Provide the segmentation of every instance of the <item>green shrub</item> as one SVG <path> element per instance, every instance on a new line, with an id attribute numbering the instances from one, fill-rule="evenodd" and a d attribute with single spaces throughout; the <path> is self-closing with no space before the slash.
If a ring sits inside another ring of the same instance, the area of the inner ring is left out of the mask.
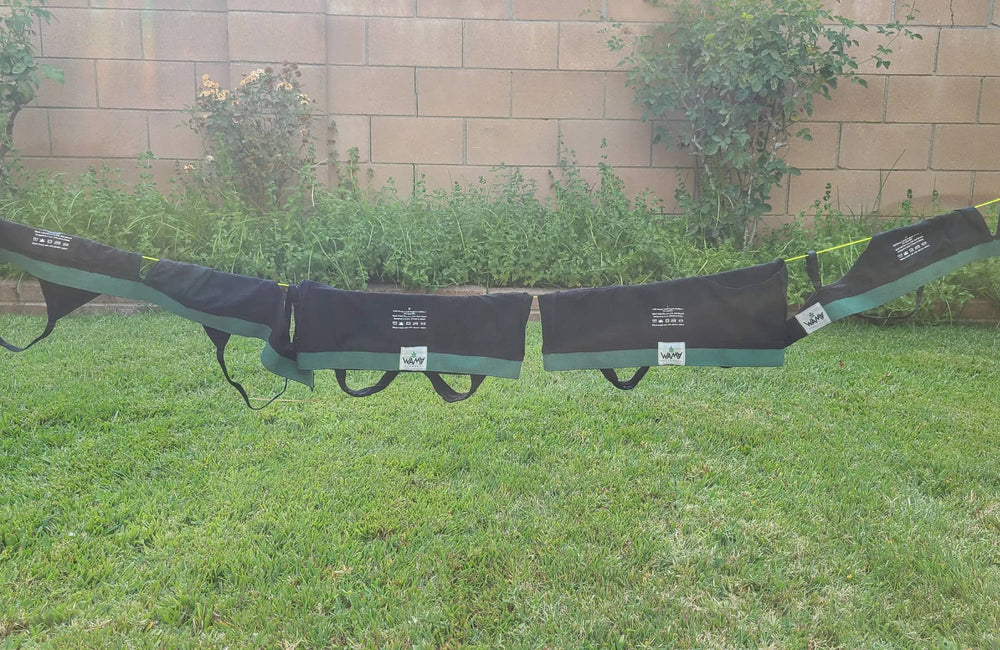
<path id="1" fill-rule="evenodd" d="M 194 106 L 188 108 L 190 128 L 203 137 L 206 158 L 191 169 L 204 188 L 222 195 L 233 192 L 258 213 L 278 208 L 288 186 L 310 180 L 315 159 L 310 145 L 313 116 L 311 110 L 312 100 L 304 93 L 299 81 L 301 73 L 294 64 L 286 64 L 277 70 L 270 67 L 255 70 L 245 76 L 237 87 L 231 90 L 224 89 L 207 74 L 202 77 L 202 88 Z"/>
<path id="2" fill-rule="evenodd" d="M 698 174 L 696 188 L 681 187 L 676 196 L 684 213 L 689 215 L 692 235 L 708 244 L 732 241 L 744 249 L 754 241 L 760 218 L 770 210 L 771 191 L 786 175 L 799 173 L 783 159 L 783 150 L 793 138 L 810 139 L 808 128 L 803 128 L 798 120 L 812 112 L 815 94 L 827 97 L 840 80 L 865 84 L 857 74 L 858 60 L 850 50 L 858 44 L 848 30 L 868 28 L 829 11 L 820 0 L 714 0 L 710 2 L 674 2 L 676 20 L 634 40 L 630 54 L 621 63 L 628 66 L 627 78 L 643 111 L 643 120 L 654 121 L 656 137 L 669 147 L 673 137 L 691 153 Z M 902 32 L 915 39 L 921 37 L 897 23 L 878 28 L 890 38 Z M 889 49 L 881 44 L 873 56 L 877 67 L 889 67 Z M 622 50 L 626 44 L 620 35 L 608 41 L 613 50 Z"/>
<path id="3" fill-rule="evenodd" d="M 8 0 L 0 22 L 0 188 L 6 189 L 10 175 L 7 159 L 8 154 L 14 151 L 13 134 L 16 119 L 22 108 L 33 99 L 39 85 L 39 71 L 45 76 L 62 82 L 62 72 L 51 66 L 39 63 L 35 57 L 34 46 L 36 34 L 36 25 L 39 20 L 50 21 L 51 13 L 44 8 L 45 0 Z"/>

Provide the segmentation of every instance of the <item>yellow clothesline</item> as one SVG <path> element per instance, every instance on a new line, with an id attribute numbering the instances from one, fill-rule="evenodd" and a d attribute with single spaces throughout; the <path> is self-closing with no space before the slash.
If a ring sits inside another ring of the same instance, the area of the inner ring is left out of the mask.
<path id="1" fill-rule="evenodd" d="M 868 237 L 857 240 L 818 251 L 815 253 L 820 254 L 831 252 L 843 248 L 852 246 L 870 241 L 873 237 Z M 978 205 L 974 206 L 978 210 L 996 203 L 1000 202 L 1000 197 L 994 199 Z M 807 258 L 807 254 L 803 254 L 798 256 L 786 259 L 785 262 L 792 262 Z M 159 259 L 143 255 L 142 258 L 148 261 L 159 262 Z M 278 282 L 279 286 L 287 288 L 290 285 Z M 535 294 L 534 298 L 538 298 Z"/>

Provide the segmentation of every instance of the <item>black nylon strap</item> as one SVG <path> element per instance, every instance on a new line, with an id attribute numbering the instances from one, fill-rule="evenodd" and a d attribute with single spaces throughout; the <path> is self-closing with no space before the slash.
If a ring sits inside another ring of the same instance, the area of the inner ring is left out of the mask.
<path id="1" fill-rule="evenodd" d="M 649 370 L 649 366 L 644 366 L 637 369 L 632 378 L 626 381 L 620 380 L 615 369 L 601 369 L 601 372 L 608 381 L 617 388 L 624 390 L 631 390 L 635 388 Z"/>
<path id="2" fill-rule="evenodd" d="M 285 379 L 284 386 L 280 391 L 264 404 L 258 407 L 253 406 L 247 393 L 243 386 L 239 383 L 234 381 L 229 374 L 225 360 L 225 349 L 232 334 L 207 326 L 202 326 L 216 348 L 216 352 L 217 360 L 228 383 L 236 389 L 244 400 L 248 408 L 252 410 L 261 410 L 267 407 L 282 395 L 287 390 L 288 384 L 288 378 Z"/>
<path id="3" fill-rule="evenodd" d="M 874 316 L 869 314 L 861 313 L 855 315 L 862 318 L 867 321 L 882 325 L 892 322 L 909 318 L 916 314 L 923 302 L 924 291 L 924 287 L 922 286 L 916 290 L 914 308 L 908 312 L 903 313 L 891 314 L 884 316 Z"/>
<path id="4" fill-rule="evenodd" d="M 89 302 L 100 295 L 94 292 L 86 291 L 52 283 L 44 280 L 39 280 L 40 287 L 46 304 L 47 320 L 46 326 L 41 334 L 24 347 L 18 347 L 0 338 L 0 346 L 12 352 L 23 352 L 51 334 L 58 320 L 67 315 L 79 307 Z"/>
<path id="5" fill-rule="evenodd" d="M 451 403 L 464 400 L 472 396 L 484 380 L 485 376 L 476 374 L 470 374 L 471 382 L 469 391 L 464 393 L 460 393 L 456 391 L 441 377 L 440 373 L 434 372 L 424 372 L 430 381 L 435 391 L 447 402 Z"/>
<path id="6" fill-rule="evenodd" d="M 342 390 L 349 395 L 355 397 L 366 397 L 380 392 L 389 386 L 399 373 L 399 371 L 386 371 L 375 385 L 360 389 L 352 389 L 347 386 L 346 381 L 346 370 L 340 369 L 335 369 L 335 374 L 339 385 Z"/>
<path id="7" fill-rule="evenodd" d="M 818 291 L 823 287 L 822 282 L 817 252 L 811 250 L 806 253 L 805 264 L 806 270 L 815 290 Z"/>
<path id="8" fill-rule="evenodd" d="M 9 343 L 0 336 L 0 346 L 12 352 L 22 352 L 33 346 L 36 343 L 50 335 L 53 330 L 56 323 L 56 320 L 50 317 L 43 332 L 26 346 L 22 347 L 15 346 Z"/>

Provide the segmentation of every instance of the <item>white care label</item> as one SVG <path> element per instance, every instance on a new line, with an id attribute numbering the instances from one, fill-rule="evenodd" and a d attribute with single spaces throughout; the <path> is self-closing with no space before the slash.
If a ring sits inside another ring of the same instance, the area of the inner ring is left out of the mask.
<path id="1" fill-rule="evenodd" d="M 428 350 L 426 346 L 418 346 L 416 347 L 400 347 L 399 370 L 404 371 L 427 371 Z"/>
<path id="2" fill-rule="evenodd" d="M 392 330 L 427 330 L 427 310 L 406 309 L 404 310 L 395 309 L 392 312 Z"/>
<path id="3" fill-rule="evenodd" d="M 660 307 L 651 309 L 651 325 L 654 327 L 683 327 L 685 324 L 685 316 L 684 309 L 680 307 Z"/>
<path id="4" fill-rule="evenodd" d="M 930 245 L 923 234 L 918 233 L 909 236 L 893 244 L 893 248 L 899 261 L 905 260 L 920 252 L 929 249 Z"/>
<path id="5" fill-rule="evenodd" d="M 832 322 L 829 316 L 821 303 L 816 303 L 799 313 L 795 317 L 807 334 L 811 334 Z"/>
<path id="6" fill-rule="evenodd" d="M 686 365 L 686 346 L 684 342 L 658 342 L 658 352 L 657 357 L 659 366 L 668 365 Z"/>
<path id="7" fill-rule="evenodd" d="M 32 237 L 32 245 L 47 248 L 59 250 L 68 250 L 72 237 L 59 233 L 42 230 L 35 230 Z"/>

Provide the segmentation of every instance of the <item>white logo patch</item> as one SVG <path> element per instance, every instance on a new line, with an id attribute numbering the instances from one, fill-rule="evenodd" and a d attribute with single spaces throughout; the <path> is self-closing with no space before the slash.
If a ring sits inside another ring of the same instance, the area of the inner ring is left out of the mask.
<path id="1" fill-rule="evenodd" d="M 832 322 L 821 303 L 816 303 L 797 314 L 795 317 L 807 334 L 811 334 Z"/>
<path id="2" fill-rule="evenodd" d="M 68 250 L 72 237 L 63 234 L 50 231 L 36 229 L 33 234 L 32 239 L 32 245 L 47 248 L 58 250 Z"/>
<path id="3" fill-rule="evenodd" d="M 427 365 L 428 353 L 426 345 L 416 347 L 400 347 L 399 370 L 406 371 L 427 371 Z"/>
<path id="4" fill-rule="evenodd" d="M 658 342 L 658 352 L 657 357 L 659 366 L 668 365 L 686 365 L 686 346 L 684 342 Z"/>

